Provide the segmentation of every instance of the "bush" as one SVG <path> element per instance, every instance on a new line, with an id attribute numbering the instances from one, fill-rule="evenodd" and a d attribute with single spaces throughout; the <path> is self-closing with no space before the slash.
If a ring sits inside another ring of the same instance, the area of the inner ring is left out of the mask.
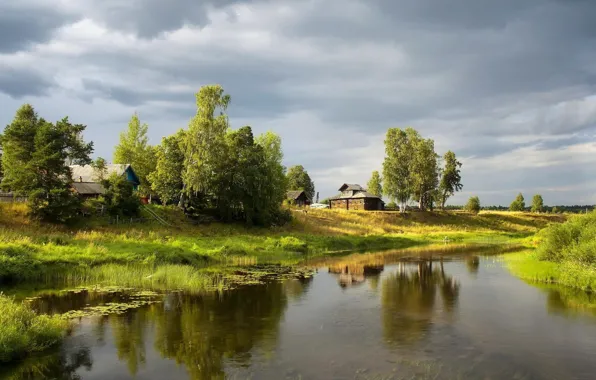
<path id="1" fill-rule="evenodd" d="M 120 216 L 131 217 L 138 216 L 139 214 L 141 203 L 139 198 L 133 189 L 133 185 L 122 176 L 112 175 L 108 180 L 104 181 L 104 186 L 106 190 L 103 199 L 109 214 L 113 216 Z"/>
<path id="2" fill-rule="evenodd" d="M 61 342 L 64 330 L 67 328 L 67 322 L 56 316 L 52 317 L 44 315 L 37 315 L 31 308 L 24 304 L 15 303 L 11 298 L 0 294 L 0 362 L 7 362 L 11 360 L 25 356 L 30 353 L 42 351 Z"/>
<path id="3" fill-rule="evenodd" d="M 476 196 L 472 196 L 474 197 L 470 197 L 465 207 L 465 211 L 471 212 L 477 214 L 480 212 L 480 207 L 481 209 L 479 198 Z"/>
<path id="4" fill-rule="evenodd" d="M 77 220 L 81 207 L 81 203 L 78 197 L 72 193 L 69 189 L 53 189 L 48 192 L 41 190 L 37 190 L 31 193 L 29 197 L 29 202 L 30 212 L 33 218 L 53 223 L 71 224 Z"/>
<path id="5" fill-rule="evenodd" d="M 395 202 L 392 201 L 390 202 L 386 205 L 387 210 L 388 209 L 395 209 L 397 208 L 397 204 Z"/>
<path id="6" fill-rule="evenodd" d="M 580 264 L 591 265 L 596 264 L 596 210 L 591 213 L 574 217 L 563 224 L 553 224 L 540 233 L 541 241 L 538 251 L 539 259 L 557 262 L 569 261 Z"/>

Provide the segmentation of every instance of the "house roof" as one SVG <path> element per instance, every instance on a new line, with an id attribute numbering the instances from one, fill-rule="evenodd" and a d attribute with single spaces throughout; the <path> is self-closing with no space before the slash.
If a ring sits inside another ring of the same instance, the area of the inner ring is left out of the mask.
<path id="1" fill-rule="evenodd" d="M 382 199 L 381 198 L 365 191 L 357 191 L 350 195 L 339 194 L 335 196 L 329 198 L 330 200 L 351 199 L 375 198 L 380 199 Z"/>
<path id="2" fill-rule="evenodd" d="M 73 182 L 91 183 L 95 183 L 97 182 L 95 169 L 90 165 L 71 165 L 70 168 L 72 172 L 72 178 Z M 106 177 L 107 177 L 113 174 L 122 175 L 130 168 L 131 164 L 107 164 L 106 167 Z"/>
<path id="3" fill-rule="evenodd" d="M 71 185 L 76 192 L 81 195 L 97 195 L 104 194 L 105 190 L 103 186 L 98 183 L 82 182 L 73 182 Z"/>
<path id="4" fill-rule="evenodd" d="M 365 191 L 365 189 L 361 186 L 358 184 L 349 184 L 345 183 L 340 187 L 338 191 Z"/>
<path id="5" fill-rule="evenodd" d="M 287 191 L 287 198 L 295 200 L 299 198 L 304 192 L 303 190 L 289 190 L 291 191 Z"/>

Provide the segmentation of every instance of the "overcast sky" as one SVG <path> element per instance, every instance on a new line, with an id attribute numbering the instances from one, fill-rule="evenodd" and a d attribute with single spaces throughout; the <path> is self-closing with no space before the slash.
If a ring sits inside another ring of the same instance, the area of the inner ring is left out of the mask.
<path id="1" fill-rule="evenodd" d="M 283 137 L 286 165 L 305 165 L 322 197 L 333 195 L 343 182 L 366 184 L 372 170 L 380 170 L 384 155 L 383 137 L 388 128 L 411 126 L 435 140 L 438 154 L 453 150 L 461 158 L 464 190 L 450 201 L 460 205 L 471 195 L 478 195 L 483 204 L 509 204 L 520 190 L 529 202 L 533 193 L 542 193 L 546 204 L 596 204 L 596 0 L 276 0 L 270 1 L 198 0 L 0 0 L 0 125 L 9 124 L 18 106 L 30 102 L 42 117 L 54 121 L 68 115 L 72 122 L 87 124 L 86 138 L 95 142 L 97 155 L 110 159 L 119 134 L 135 110 L 149 126 L 151 143 L 158 144 L 161 138 L 185 126 L 196 111 L 194 94 L 204 84 L 220 83 L 232 97 L 229 113 L 233 129 L 249 124 L 258 133 L 271 129 Z"/>

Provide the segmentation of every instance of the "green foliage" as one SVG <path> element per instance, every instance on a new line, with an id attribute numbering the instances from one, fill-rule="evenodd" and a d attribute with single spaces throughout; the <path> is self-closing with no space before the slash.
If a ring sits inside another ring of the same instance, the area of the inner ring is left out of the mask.
<path id="1" fill-rule="evenodd" d="M 134 193 L 133 185 L 122 176 L 114 173 L 106 180 L 103 183 L 105 191 L 103 198 L 108 213 L 113 216 L 128 217 L 138 216 L 141 203 L 139 197 Z"/>
<path id="2" fill-rule="evenodd" d="M 330 203 L 330 202 L 329 198 L 326 198 L 324 199 L 319 203 L 329 205 Z"/>
<path id="3" fill-rule="evenodd" d="M 516 198 L 511 204 L 509 208 L 510 211 L 524 211 L 525 209 L 525 201 L 523 196 L 522 193 L 519 193 Z"/>
<path id="4" fill-rule="evenodd" d="M 367 186 L 367 191 L 372 194 L 377 196 L 382 197 L 383 194 L 382 179 L 378 171 L 373 171 L 371 178 L 368 183 Z"/>
<path id="5" fill-rule="evenodd" d="M 86 164 L 90 162 L 89 156 L 93 149 L 92 143 L 85 144 L 80 137 L 86 127 L 82 125 L 73 125 L 65 118 L 53 124 L 38 117 L 31 105 L 24 105 L 18 111 L 12 123 L 6 127 L 2 140 L 4 152 L 4 163 L 5 175 L 2 185 L 18 194 L 28 195 L 32 216 L 46 221 L 64 223 L 73 220 L 78 212 L 78 200 L 70 189 L 71 173 L 68 163 Z"/>
<path id="6" fill-rule="evenodd" d="M 439 195 L 439 177 L 438 156 L 435 152 L 433 139 L 423 139 L 416 130 L 409 128 L 402 130 L 398 128 L 392 128 L 388 130 L 385 142 L 386 157 L 383 164 L 384 192 L 389 198 L 398 202 L 401 211 L 405 211 L 405 205 L 411 197 L 419 202 L 420 209 L 432 208 Z"/>
<path id="7" fill-rule="evenodd" d="M 92 168 L 93 166 L 94 172 L 94 180 L 100 183 L 105 180 L 107 179 L 107 162 L 104 158 L 100 157 L 99 156 L 96 160 L 91 163 Z"/>
<path id="8" fill-rule="evenodd" d="M 42 351 L 59 343 L 60 343 L 68 323 L 56 317 L 51 317 L 43 315 L 37 315 L 31 308 L 26 305 L 16 303 L 10 298 L 0 293 L 0 363 L 20 358 L 33 353 Z"/>
<path id="9" fill-rule="evenodd" d="M 554 224 L 542 231 L 540 235 L 541 239 L 538 251 L 538 257 L 542 260 L 557 262 L 565 262 L 567 261 L 582 265 L 596 265 L 596 211 L 585 215 L 579 215 L 574 217 L 562 224 Z"/>
<path id="10" fill-rule="evenodd" d="M 401 211 L 405 211 L 405 206 L 412 195 L 413 191 L 411 180 L 411 164 L 414 154 L 413 144 L 409 140 L 410 135 L 405 131 L 398 128 L 392 128 L 387 131 L 385 142 L 385 148 L 386 156 L 383 164 L 384 194 L 399 203 Z"/>
<path id="11" fill-rule="evenodd" d="M 461 162 L 457 161 L 456 154 L 449 150 L 443 157 L 445 164 L 441 177 L 439 189 L 441 208 L 445 209 L 445 204 L 448 198 L 454 195 L 455 192 L 462 190 L 463 186 L 461 183 Z"/>
<path id="12" fill-rule="evenodd" d="M 131 164 L 140 181 L 139 192 L 145 195 L 149 194 L 151 187 L 148 177 L 155 169 L 156 165 L 156 157 L 155 148 L 149 145 L 147 136 L 148 128 L 148 124 L 141 124 L 140 120 L 136 112 L 130 119 L 127 130 L 121 133 L 119 144 L 115 147 L 114 156 L 114 163 L 119 164 Z"/>
<path id="13" fill-rule="evenodd" d="M 289 168 L 287 174 L 287 186 L 288 190 L 304 190 L 307 196 L 310 200 L 314 200 L 315 190 L 315 186 L 308 173 L 302 165 L 297 165 Z"/>
<path id="14" fill-rule="evenodd" d="M 470 197 L 465 207 L 465 211 L 471 212 L 477 214 L 479 213 L 481 208 L 480 203 L 479 197 L 475 196 L 471 196 L 473 197 Z"/>
<path id="15" fill-rule="evenodd" d="M 183 142 L 184 160 L 184 170 L 182 174 L 185 191 L 188 196 L 198 196 L 199 199 L 203 199 L 205 203 L 209 204 L 209 198 L 214 195 L 213 191 L 217 183 L 217 174 L 226 158 L 226 134 L 229 128 L 228 116 L 224 113 L 230 102 L 230 96 L 225 94 L 223 88 L 219 85 L 208 85 L 202 87 L 196 95 L 197 113 L 191 121 Z"/>
<path id="16" fill-rule="evenodd" d="M 185 138 L 183 130 L 179 130 L 175 135 L 164 137 L 160 145 L 156 147 L 156 158 L 157 156 L 156 170 L 149 175 L 149 181 L 152 189 L 160 198 L 164 205 L 174 201 L 178 200 L 183 189 L 183 183 L 181 175 L 184 169 L 184 154 L 182 147 Z"/>
<path id="17" fill-rule="evenodd" d="M 555 207 L 552 207 L 551 212 L 554 213 L 559 213 L 561 212 L 559 208 L 557 206 L 553 206 Z"/>
<path id="18" fill-rule="evenodd" d="M 391 209 L 396 209 L 398 207 L 396 203 L 393 201 L 389 202 L 386 206 L 386 208 Z"/>
<path id="19" fill-rule="evenodd" d="M 536 213 L 543 212 L 544 210 L 544 204 L 542 196 L 538 194 L 537 194 L 533 196 L 531 211 Z"/>

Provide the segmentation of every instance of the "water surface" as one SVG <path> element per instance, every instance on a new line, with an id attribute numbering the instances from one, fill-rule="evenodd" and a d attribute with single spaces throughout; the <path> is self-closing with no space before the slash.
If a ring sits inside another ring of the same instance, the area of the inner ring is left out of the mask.
<path id="1" fill-rule="evenodd" d="M 482 256 L 480 252 L 441 259 L 431 255 L 411 256 L 405 259 L 399 255 L 353 256 L 310 263 L 319 269 L 312 278 L 256 285 L 222 293 L 201 296 L 172 292 L 159 296 L 162 302 L 144 306 L 120 315 L 83 318 L 62 347 L 46 355 L 32 358 L 19 366 L 0 369 L 0 378 L 19 379 L 245 379 L 596 379 L 596 296 L 563 288 L 531 286 L 510 275 L 497 256 Z M 54 313 L 126 299 L 126 294 L 97 295 L 92 292 L 80 292 L 61 297 L 55 295 L 36 299 L 32 304 L 40 311 Z"/>

